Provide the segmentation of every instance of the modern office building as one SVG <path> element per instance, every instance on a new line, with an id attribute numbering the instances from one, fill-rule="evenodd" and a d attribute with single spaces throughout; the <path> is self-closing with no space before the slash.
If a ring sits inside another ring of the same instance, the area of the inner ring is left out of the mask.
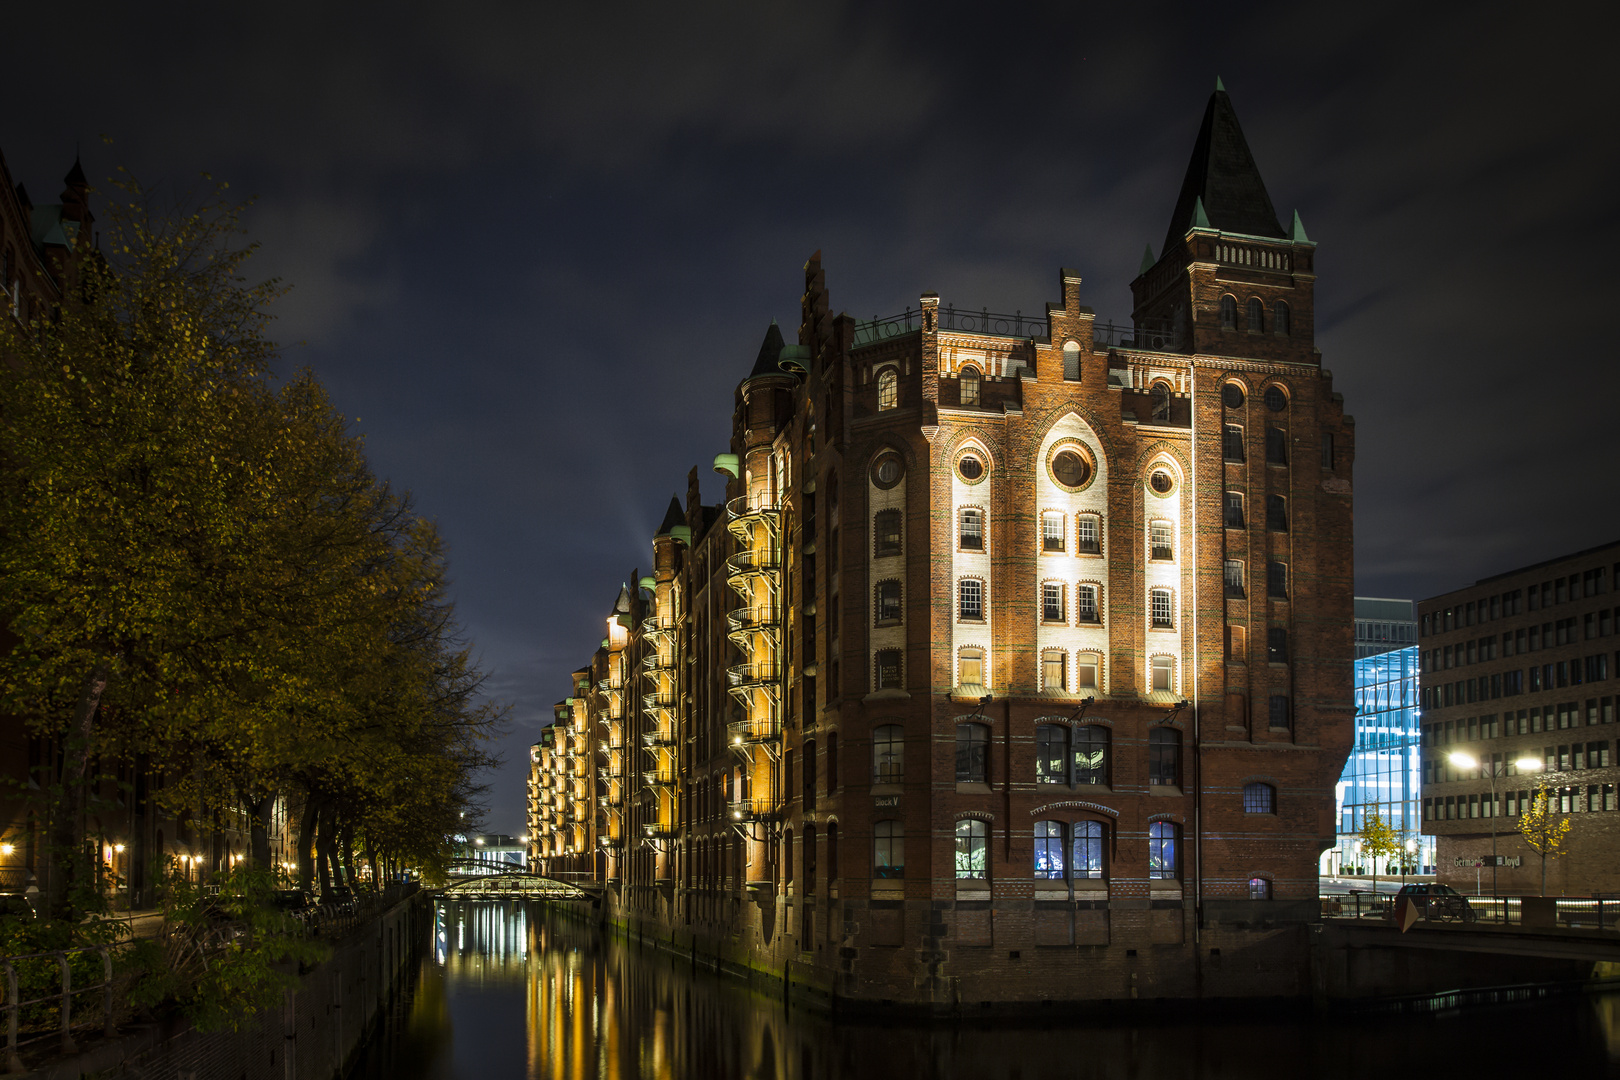
<path id="1" fill-rule="evenodd" d="M 1533 895 L 1541 888 L 1542 859 L 1520 836 L 1519 820 L 1544 788 L 1555 817 L 1571 822 L 1565 855 L 1546 863 L 1547 892 L 1578 896 L 1620 891 L 1620 773 L 1614 755 L 1620 603 L 1612 585 L 1620 571 L 1620 541 L 1486 578 L 1419 604 L 1422 703 L 1424 830 L 1436 837 L 1439 880 L 1467 891 L 1490 886 L 1491 871 L 1478 872 L 1493 852 L 1508 863 L 1494 867 L 1500 892 Z"/>
<path id="2" fill-rule="evenodd" d="M 1355 736 L 1352 750 L 1336 788 L 1337 834 L 1335 845 L 1322 855 L 1322 872 L 1329 874 L 1363 874 L 1375 871 L 1382 876 L 1433 873 L 1433 838 L 1422 835 L 1420 813 L 1421 764 L 1418 653 L 1415 605 L 1411 601 L 1356 597 L 1355 603 Z M 1404 854 L 1398 858 L 1373 860 L 1362 853 L 1358 835 L 1372 809 L 1403 836 Z"/>
<path id="3" fill-rule="evenodd" d="M 1297 219 L 1280 224 L 1224 90 L 1210 98 L 1160 257 L 1146 257 L 1133 285 L 1131 326 L 1100 324 L 1070 269 L 1043 317 L 966 311 L 923 292 L 915 309 L 866 322 L 834 314 L 819 253 L 806 264 L 796 340 L 772 324 L 734 392 L 733 430 L 713 462 L 726 487 L 722 503 L 704 505 L 694 469 L 652 538 L 653 570 L 616 592 L 603 641 L 558 712 L 553 745 L 535 748 L 536 792 L 552 792 L 533 844 L 541 869 L 599 866 L 608 918 L 626 930 L 738 969 L 787 975 L 808 994 L 944 1008 L 963 1002 L 1308 993 L 1308 922 L 1317 919 L 1318 854 L 1334 842 L 1334 789 L 1352 742 L 1352 423 L 1314 344 L 1314 247 Z"/>

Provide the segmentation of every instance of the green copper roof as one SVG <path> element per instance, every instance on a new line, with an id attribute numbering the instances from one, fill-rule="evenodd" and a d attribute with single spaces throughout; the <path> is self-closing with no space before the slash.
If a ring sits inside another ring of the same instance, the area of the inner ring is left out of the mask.
<path id="1" fill-rule="evenodd" d="M 1313 243 L 1309 239 L 1305 232 L 1299 212 L 1296 210 L 1294 213 L 1291 234 L 1291 241 L 1297 243 Z"/>
<path id="2" fill-rule="evenodd" d="M 766 376 L 782 375 L 783 371 L 778 364 L 778 359 L 785 343 L 779 327 L 774 318 L 768 329 L 754 365 L 748 377 L 750 379 Z"/>
<path id="3" fill-rule="evenodd" d="M 1150 243 L 1145 246 L 1144 254 L 1139 269 L 1139 274 L 1147 273 L 1155 264 L 1156 260 Z"/>
<path id="4" fill-rule="evenodd" d="M 1195 202 L 1194 213 L 1189 228 L 1211 228 L 1210 222 L 1207 216 L 1201 196 Z"/>

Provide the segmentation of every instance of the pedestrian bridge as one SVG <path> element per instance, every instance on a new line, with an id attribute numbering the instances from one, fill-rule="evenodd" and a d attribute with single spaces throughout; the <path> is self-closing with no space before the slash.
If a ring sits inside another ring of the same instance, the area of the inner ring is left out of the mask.
<path id="1" fill-rule="evenodd" d="M 506 866 L 473 860 L 455 860 L 447 868 L 451 882 L 437 891 L 445 899 L 478 900 L 507 899 L 551 899 L 596 901 L 600 896 L 601 888 L 593 882 L 575 883 L 531 872 L 520 866 Z"/>

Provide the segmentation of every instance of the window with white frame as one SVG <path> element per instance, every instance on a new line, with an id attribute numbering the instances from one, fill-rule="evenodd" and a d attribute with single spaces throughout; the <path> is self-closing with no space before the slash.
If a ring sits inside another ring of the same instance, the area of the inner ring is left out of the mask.
<path id="1" fill-rule="evenodd" d="M 1077 552 L 1081 554 L 1101 554 L 1101 535 L 1100 518 L 1097 514 L 1083 513 L 1078 516 L 1077 533 Z"/>
<path id="2" fill-rule="evenodd" d="M 1077 620 L 1082 623 L 1098 623 L 1099 619 L 1098 587 L 1090 584 L 1081 584 L 1077 586 L 1076 599 Z"/>
<path id="3" fill-rule="evenodd" d="M 1065 515 L 1060 512 L 1044 512 L 1042 516 L 1042 550 L 1046 552 L 1061 552 L 1065 550 Z"/>
<path id="4" fill-rule="evenodd" d="M 1041 590 L 1042 598 L 1042 622 L 1061 623 L 1066 622 L 1066 614 L 1064 608 L 1064 588 L 1061 583 L 1043 583 Z"/>
<path id="5" fill-rule="evenodd" d="M 1174 629 L 1173 606 L 1173 591 L 1168 588 L 1155 588 L 1150 590 L 1150 626 L 1155 629 Z"/>
<path id="6" fill-rule="evenodd" d="M 1173 657 L 1161 656 L 1152 657 L 1150 663 L 1150 670 L 1151 690 L 1156 691 L 1168 691 L 1173 692 L 1175 688 L 1175 662 Z"/>
<path id="7" fill-rule="evenodd" d="M 959 548 L 963 550 L 984 551 L 984 512 L 976 508 L 962 508 L 958 513 L 959 527 Z"/>
<path id="8" fill-rule="evenodd" d="M 1095 690 L 1100 684 L 1101 657 L 1096 653 L 1082 653 L 1077 656 L 1076 665 L 1076 686 L 1082 690 Z"/>
<path id="9" fill-rule="evenodd" d="M 1042 684 L 1044 689 L 1055 690 L 1066 690 L 1066 654 L 1063 650 L 1049 649 L 1042 652 Z"/>
<path id="10" fill-rule="evenodd" d="M 959 606 L 958 618 L 965 621 L 984 621 L 984 610 L 983 583 L 977 579 L 965 578 L 959 582 L 958 590 Z"/>
<path id="11" fill-rule="evenodd" d="M 1150 536 L 1151 558 L 1157 560 L 1174 560 L 1173 526 L 1171 522 L 1162 520 L 1150 521 Z"/>

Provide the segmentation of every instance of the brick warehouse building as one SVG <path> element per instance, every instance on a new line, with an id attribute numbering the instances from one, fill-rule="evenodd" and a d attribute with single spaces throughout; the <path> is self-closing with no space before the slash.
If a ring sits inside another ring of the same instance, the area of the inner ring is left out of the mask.
<path id="1" fill-rule="evenodd" d="M 826 997 L 947 1007 L 966 1001 L 1301 994 L 1308 988 L 1306 922 L 1317 917 L 1317 855 L 1334 840 L 1333 789 L 1351 744 L 1353 426 L 1313 343 L 1314 244 L 1278 220 L 1225 92 L 1217 87 L 1204 118 L 1160 258 L 1143 260 L 1129 329 L 1098 324 L 1069 269 L 1044 319 L 961 312 L 924 293 L 917 310 L 867 323 L 833 315 L 819 254 L 807 264 L 796 345 L 773 325 L 736 396 L 731 444 L 714 461 L 727 482 L 724 505 L 702 505 L 695 470 L 653 539 L 653 573 L 633 576 L 610 609 L 607 635 L 531 759 L 529 835 L 538 866 L 576 872 L 599 866 L 614 922 L 727 966 L 772 972 Z"/>
<path id="2" fill-rule="evenodd" d="M 1544 787 L 1555 814 L 1572 822 L 1565 856 L 1547 861 L 1547 893 L 1573 896 L 1620 893 L 1620 805 L 1614 740 L 1620 659 L 1620 601 L 1612 585 L 1620 573 L 1620 541 L 1487 578 L 1419 603 L 1423 761 L 1423 829 L 1436 837 L 1438 880 L 1464 891 L 1491 890 L 1492 870 L 1478 865 L 1491 855 L 1494 824 L 1497 853 L 1509 864 L 1496 867 L 1496 888 L 1505 895 L 1537 895 L 1541 887 L 1541 858 L 1519 835 L 1519 818 Z M 1470 769 L 1451 761 L 1458 752 L 1478 763 Z M 1537 769 L 1520 769 L 1517 761 L 1536 760 Z"/>

